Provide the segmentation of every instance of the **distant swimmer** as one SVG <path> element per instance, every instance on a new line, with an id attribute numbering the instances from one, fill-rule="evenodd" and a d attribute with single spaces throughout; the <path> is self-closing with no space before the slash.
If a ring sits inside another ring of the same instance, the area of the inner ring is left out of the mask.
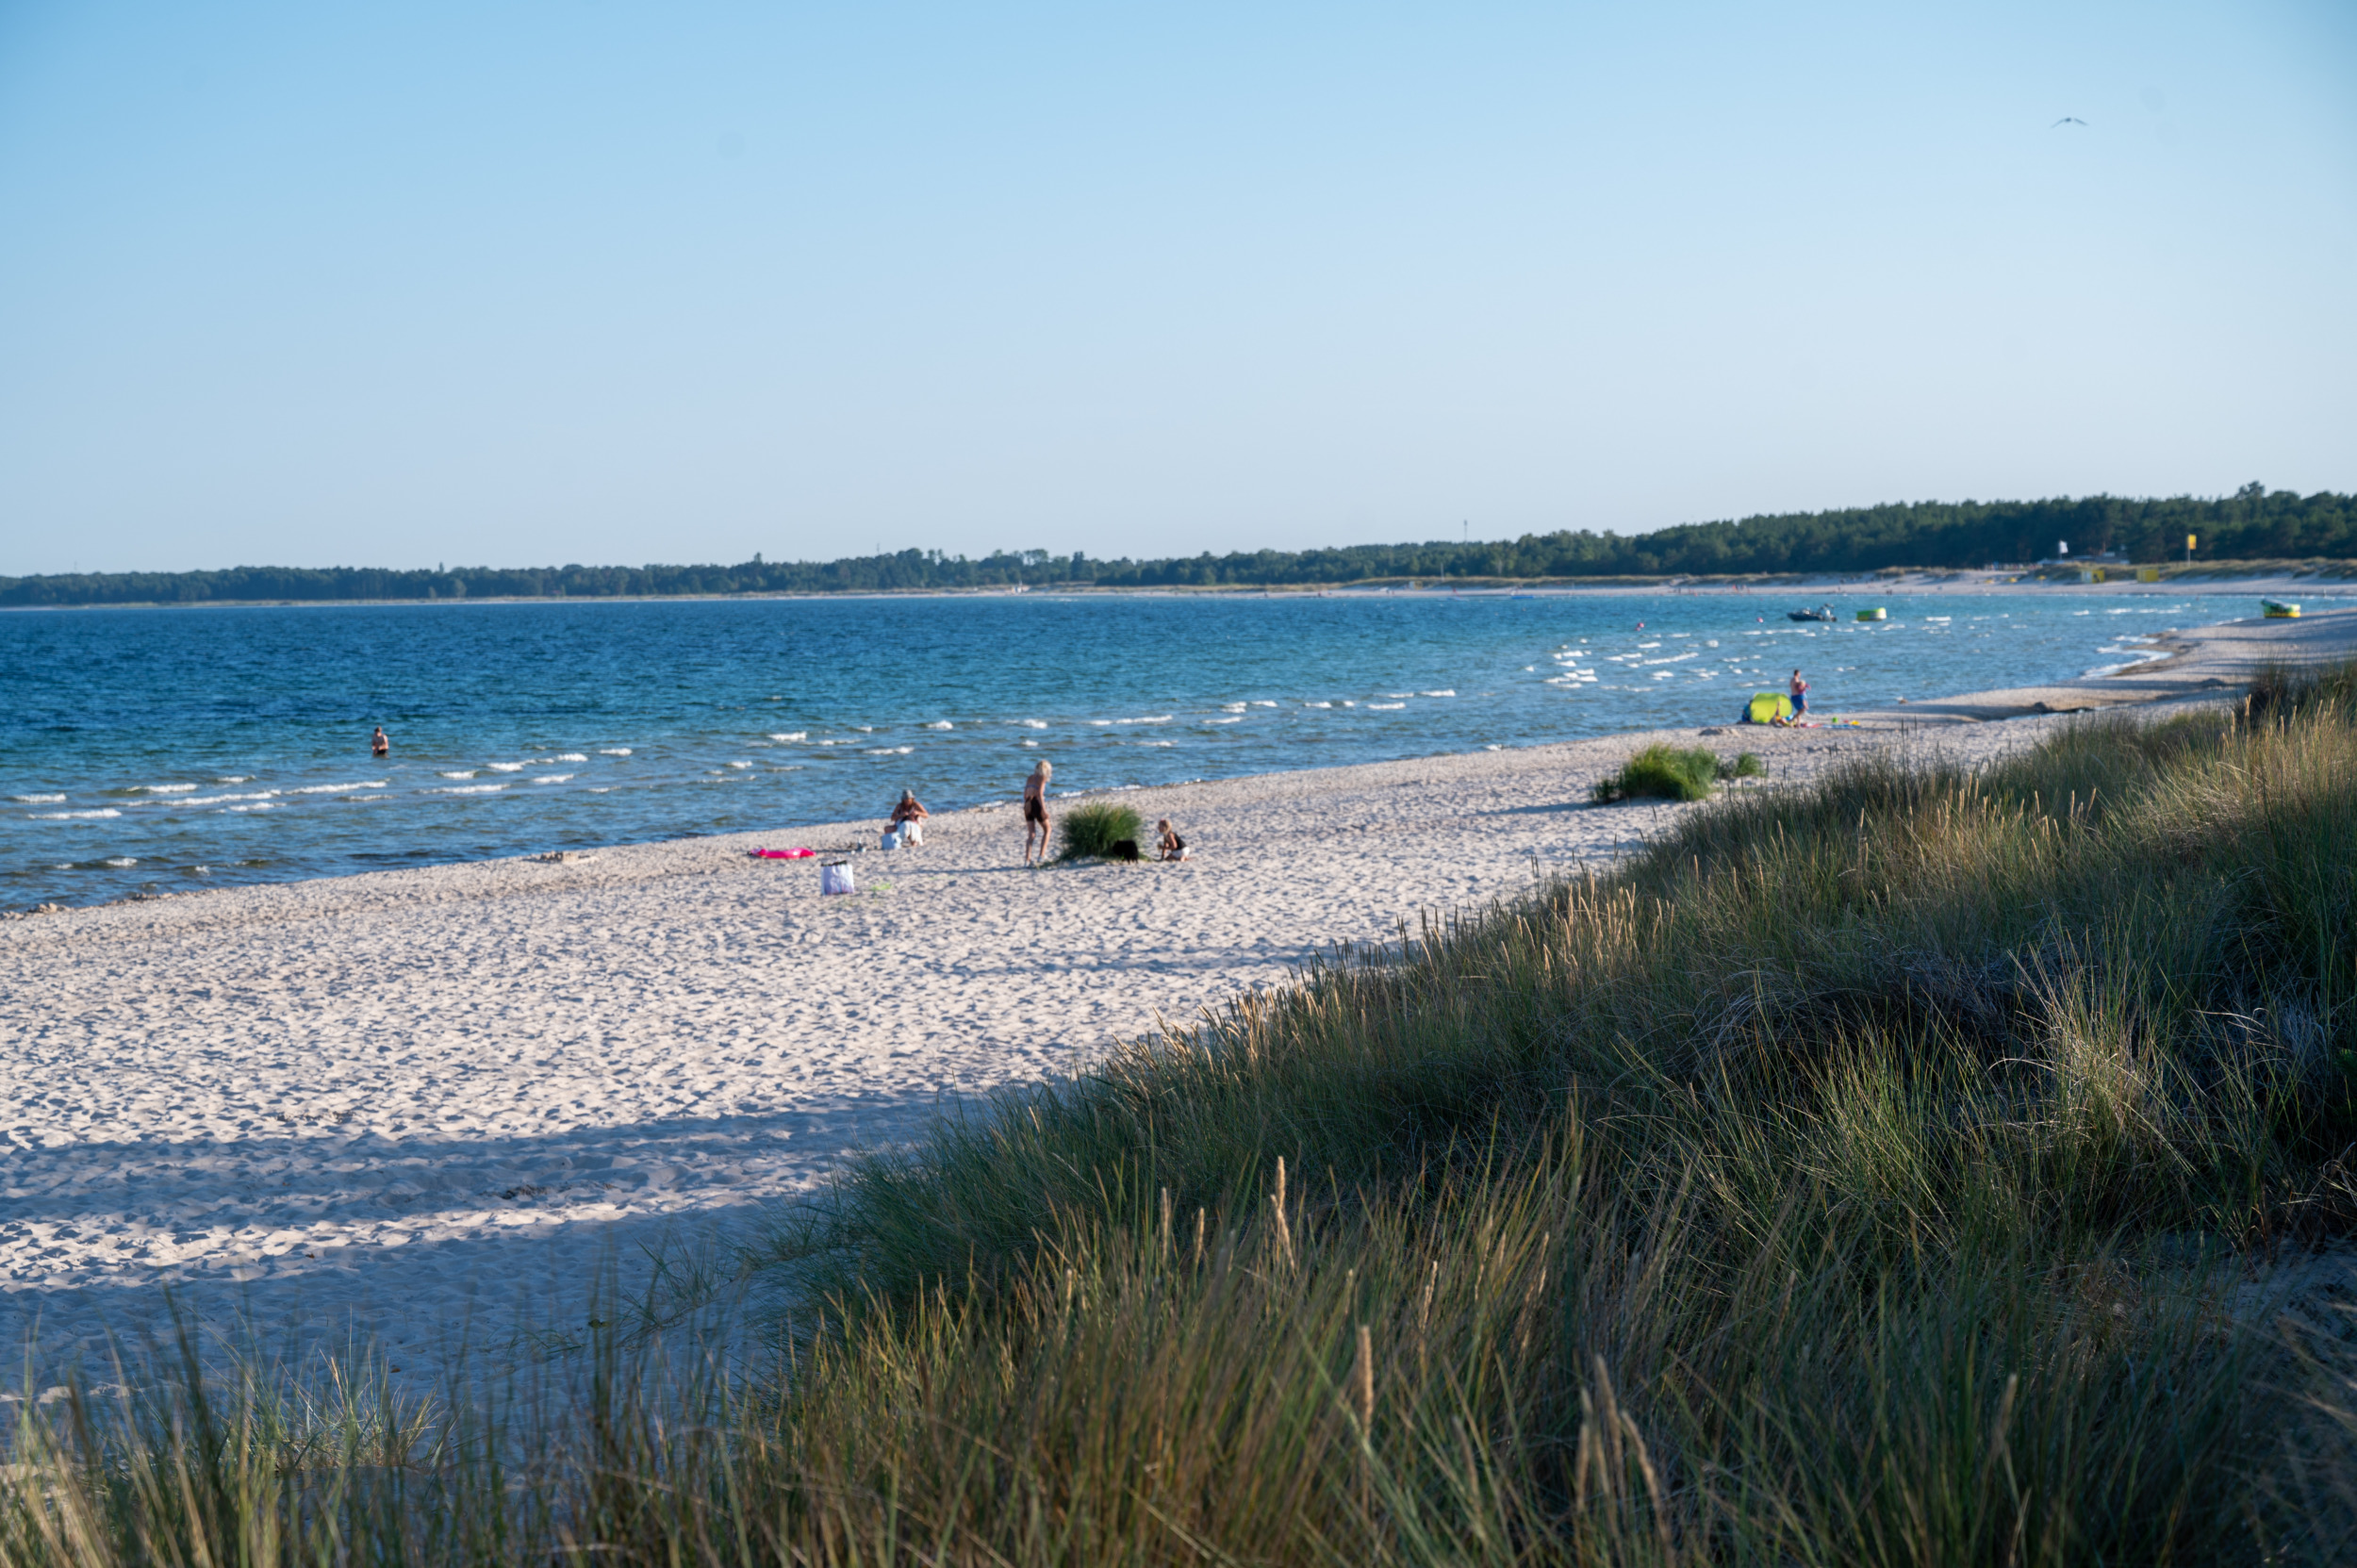
<path id="1" fill-rule="evenodd" d="M 1025 863 L 1033 864 L 1033 841 L 1036 834 L 1038 858 L 1043 863 L 1050 844 L 1050 822 L 1046 803 L 1047 786 L 1052 775 L 1052 765 L 1043 757 L 1027 780 L 1023 794 L 1023 814 L 1026 826 Z"/>
<path id="2" fill-rule="evenodd" d="M 385 757 L 389 754 L 389 738 L 380 725 L 375 728 L 371 739 L 371 747 L 372 756 Z"/>

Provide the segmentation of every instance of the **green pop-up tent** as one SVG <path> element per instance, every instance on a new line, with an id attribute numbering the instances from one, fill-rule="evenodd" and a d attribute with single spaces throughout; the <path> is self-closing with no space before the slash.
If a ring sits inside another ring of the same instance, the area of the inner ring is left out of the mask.
<path id="1" fill-rule="evenodd" d="M 1782 693 L 1764 691 L 1755 694 L 1749 701 L 1743 722 L 1765 724 L 1780 719 L 1788 720 L 1793 717 L 1793 706 L 1789 697 Z"/>

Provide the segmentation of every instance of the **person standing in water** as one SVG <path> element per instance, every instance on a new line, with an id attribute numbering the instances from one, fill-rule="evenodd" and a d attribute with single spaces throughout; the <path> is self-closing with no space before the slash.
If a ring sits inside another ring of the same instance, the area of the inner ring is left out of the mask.
<path id="1" fill-rule="evenodd" d="M 1793 671 L 1789 684 L 1789 692 L 1793 707 L 1792 718 L 1796 721 L 1805 714 L 1808 685 L 1803 677 L 1800 668 Z"/>
<path id="2" fill-rule="evenodd" d="M 371 739 L 371 752 L 374 757 L 387 757 L 389 753 L 389 739 L 381 725 L 375 728 Z"/>
<path id="3" fill-rule="evenodd" d="M 1043 757 L 1027 780 L 1023 794 L 1023 812 L 1026 828 L 1025 864 L 1033 865 L 1033 838 L 1036 834 L 1038 858 L 1043 863 L 1050 844 L 1050 822 L 1046 804 L 1047 785 L 1052 775 L 1052 765 Z"/>

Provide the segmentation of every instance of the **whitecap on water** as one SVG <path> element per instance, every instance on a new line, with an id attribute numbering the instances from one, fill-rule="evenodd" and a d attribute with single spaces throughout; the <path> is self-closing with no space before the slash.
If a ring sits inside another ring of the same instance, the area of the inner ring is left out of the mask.
<path id="1" fill-rule="evenodd" d="M 533 781 L 536 784 L 558 784 L 571 780 L 575 775 L 569 773 L 536 777 Z"/>
<path id="2" fill-rule="evenodd" d="M 225 808 L 228 813 L 247 813 L 268 811 L 277 809 L 277 801 L 260 801 L 255 803 L 233 805 Z"/>
<path id="3" fill-rule="evenodd" d="M 601 754 L 615 756 L 628 756 L 633 754 L 633 749 L 626 747 L 601 749 Z M 794 736 L 786 738 L 800 738 L 799 734 Z"/>
<path id="4" fill-rule="evenodd" d="M 754 765 L 749 760 L 733 760 L 726 765 L 730 767 L 736 769 L 749 769 Z"/>
<path id="5" fill-rule="evenodd" d="M 62 802 L 69 798 L 65 793 L 42 793 L 41 794 L 18 795 L 10 798 L 14 802 L 29 804 L 43 804 Z"/>
<path id="6" fill-rule="evenodd" d="M 1397 711 L 1405 708 L 1406 702 L 1371 702 L 1366 705 L 1370 710 L 1378 711 Z"/>
<path id="7" fill-rule="evenodd" d="M 106 819 L 119 817 L 122 812 L 111 807 L 89 810 L 34 814 L 30 819 L 54 820 Z"/>
<path id="8" fill-rule="evenodd" d="M 364 789 L 376 789 L 387 787 L 387 781 L 373 781 L 296 787 L 284 793 L 303 795 L 344 792 Z"/>
<path id="9" fill-rule="evenodd" d="M 871 749 L 867 754 L 880 756 L 896 755 L 906 755 L 913 752 L 913 747 L 907 746 Z"/>
<path id="10" fill-rule="evenodd" d="M 954 729 L 954 724 L 950 721 L 933 721 L 922 726 L 930 730 L 946 731 Z"/>
<path id="11" fill-rule="evenodd" d="M 1442 690 L 1425 691 L 1417 694 L 1426 698 L 1453 698 L 1457 696 L 1455 689 L 1441 689 Z"/>
<path id="12" fill-rule="evenodd" d="M 524 763 L 500 763 L 496 762 L 486 765 L 490 770 L 498 772 L 514 772 L 520 771 L 528 765 Z"/>
<path id="13" fill-rule="evenodd" d="M 461 795 L 486 794 L 502 791 L 508 787 L 503 782 L 467 785 L 450 786 L 437 789 L 430 792 Z"/>
<path id="14" fill-rule="evenodd" d="M 454 781 L 460 781 L 470 780 L 476 776 L 476 770 L 472 769 L 448 770 L 439 772 L 438 776 Z"/>
<path id="15" fill-rule="evenodd" d="M 807 732 L 773 733 L 767 736 L 773 741 L 783 743 L 800 741 L 806 738 Z"/>
<path id="16" fill-rule="evenodd" d="M 576 763 L 585 763 L 589 759 L 585 754 L 578 753 L 562 753 L 552 759 L 558 762 Z"/>
<path id="17" fill-rule="evenodd" d="M 1028 718 L 1018 721 L 1022 727 L 1039 730 L 1044 730 L 1049 726 L 1047 721 L 1031 718 Z"/>
<path id="18" fill-rule="evenodd" d="M 1317 709 L 1330 709 L 1334 704 L 1330 701 L 1307 701 L 1302 704 L 1303 708 Z"/>
<path id="19" fill-rule="evenodd" d="M 102 864 L 113 868 L 125 868 L 135 866 L 140 863 L 136 857 L 110 857 L 104 860 Z"/>
<path id="20" fill-rule="evenodd" d="M 201 786 L 192 783 L 176 783 L 174 784 L 148 784 L 133 786 L 132 792 L 163 795 L 192 793 Z"/>
<path id="21" fill-rule="evenodd" d="M 1277 708 L 1279 704 L 1274 701 L 1253 700 L 1250 705 L 1267 708 Z"/>
<path id="22" fill-rule="evenodd" d="M 1248 704 L 1244 702 L 1234 702 L 1222 705 L 1222 712 L 1242 714 L 1247 710 Z"/>

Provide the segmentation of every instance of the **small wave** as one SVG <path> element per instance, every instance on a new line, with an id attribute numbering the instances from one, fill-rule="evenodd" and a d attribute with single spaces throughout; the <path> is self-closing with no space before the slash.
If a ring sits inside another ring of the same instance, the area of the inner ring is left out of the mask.
<path id="1" fill-rule="evenodd" d="M 907 746 L 870 749 L 867 754 L 880 756 L 894 755 L 906 755 L 913 752 L 913 747 Z"/>
<path id="2" fill-rule="evenodd" d="M 783 743 L 803 741 L 806 737 L 807 732 L 772 733 L 766 737 L 773 741 Z"/>
<path id="3" fill-rule="evenodd" d="M 305 786 L 285 791 L 288 794 L 303 795 L 348 792 L 354 790 L 382 788 L 387 787 L 387 781 L 374 781 Z"/>
<path id="4" fill-rule="evenodd" d="M 736 769 L 750 769 L 753 765 L 750 760 L 733 760 L 726 765 L 730 767 Z"/>
<path id="5" fill-rule="evenodd" d="M 1408 705 L 1404 702 L 1371 702 L 1366 705 L 1372 711 L 1395 711 L 1402 710 Z"/>
<path id="6" fill-rule="evenodd" d="M 1208 718 L 1203 721 L 1207 724 L 1211 725 L 1224 725 L 1240 723 L 1243 719 L 1233 717 Z"/>
<path id="7" fill-rule="evenodd" d="M 1330 709 L 1334 704 L 1329 701 L 1309 701 L 1302 704 L 1303 708 L 1313 709 Z"/>
<path id="8" fill-rule="evenodd" d="M 1246 711 L 1249 705 L 1244 702 L 1234 702 L 1221 705 L 1223 712 L 1241 714 Z"/>
<path id="9" fill-rule="evenodd" d="M 125 868 L 135 866 L 140 863 L 136 857 L 119 857 L 105 858 L 102 864 L 107 867 L 117 868 Z"/>
<path id="10" fill-rule="evenodd" d="M 1028 739 L 1022 740 L 1021 745 L 1026 748 L 1036 748 L 1038 744 L 1035 740 Z"/>
<path id="11" fill-rule="evenodd" d="M 1047 721 L 1036 719 L 1025 719 L 1018 721 L 1022 727 L 1038 730 L 1044 730 L 1049 727 Z"/>
<path id="12" fill-rule="evenodd" d="M 490 770 L 498 772 L 514 772 L 520 771 L 529 765 L 525 763 L 493 763 L 486 765 Z"/>
<path id="13" fill-rule="evenodd" d="M 558 784 L 571 780 L 575 775 L 569 773 L 536 777 L 533 781 L 536 784 Z"/>
<path id="14" fill-rule="evenodd" d="M 1250 705 L 1266 708 L 1275 708 L 1279 705 L 1276 701 L 1253 700 Z"/>
<path id="15" fill-rule="evenodd" d="M 89 810 L 33 814 L 29 819 L 49 820 L 91 820 L 114 818 L 121 817 L 121 812 L 113 807 Z"/>
<path id="16" fill-rule="evenodd" d="M 250 782 L 253 776 L 246 775 L 237 776 L 220 776 L 214 782 L 221 784 L 233 784 Z"/>
<path id="17" fill-rule="evenodd" d="M 469 795 L 485 794 L 502 791 L 508 787 L 503 782 L 478 784 L 452 786 L 436 789 L 430 792 L 458 795 Z"/>
<path id="18" fill-rule="evenodd" d="M 1457 694 L 1454 688 L 1421 692 L 1417 695 L 1427 698 L 1455 698 Z"/>
<path id="19" fill-rule="evenodd" d="M 273 790 L 248 794 L 228 794 L 182 800 L 173 802 L 178 806 L 194 806 L 217 804 L 228 801 L 264 800 L 275 797 L 279 792 Z"/>
<path id="20" fill-rule="evenodd" d="M 141 793 L 163 795 L 192 793 L 201 787 L 198 784 L 174 784 L 133 785 L 131 793 Z"/>
<path id="21" fill-rule="evenodd" d="M 580 753 L 560 753 L 552 760 L 558 762 L 574 763 L 585 763 L 589 760 L 585 754 Z"/>
<path id="22" fill-rule="evenodd" d="M 612 786 L 592 786 L 586 791 L 589 793 L 606 793 L 611 792 Z"/>
<path id="23" fill-rule="evenodd" d="M 954 724 L 950 721 L 933 721 L 922 726 L 930 730 L 948 731 L 954 729 Z"/>
<path id="24" fill-rule="evenodd" d="M 601 754 L 615 756 L 627 756 L 633 754 L 633 749 L 626 747 L 601 749 Z M 791 738 L 799 738 L 798 735 Z"/>
<path id="25" fill-rule="evenodd" d="M 472 780 L 477 774 L 477 770 L 471 769 L 464 770 L 448 770 L 439 772 L 438 776 L 451 780 L 457 781 Z"/>
<path id="26" fill-rule="evenodd" d="M 267 811 L 278 809 L 278 803 L 273 801 L 260 801 L 255 803 L 233 805 L 225 808 L 228 813 L 246 813 Z"/>
<path id="27" fill-rule="evenodd" d="M 45 804 L 62 802 L 69 798 L 65 793 L 42 793 L 41 794 L 18 795 L 10 798 L 14 802 L 28 804 Z"/>
<path id="28" fill-rule="evenodd" d="M 849 727 L 860 734 L 872 734 L 875 727 L 866 725 L 855 725 Z"/>
<path id="29" fill-rule="evenodd" d="M 1409 698 L 1416 694 L 1410 692 L 1391 692 L 1382 694 L 1387 699 L 1398 700 Z"/>
<path id="30" fill-rule="evenodd" d="M 1168 739 L 1155 739 L 1136 743 L 1145 747 L 1174 747 L 1176 742 Z"/>

